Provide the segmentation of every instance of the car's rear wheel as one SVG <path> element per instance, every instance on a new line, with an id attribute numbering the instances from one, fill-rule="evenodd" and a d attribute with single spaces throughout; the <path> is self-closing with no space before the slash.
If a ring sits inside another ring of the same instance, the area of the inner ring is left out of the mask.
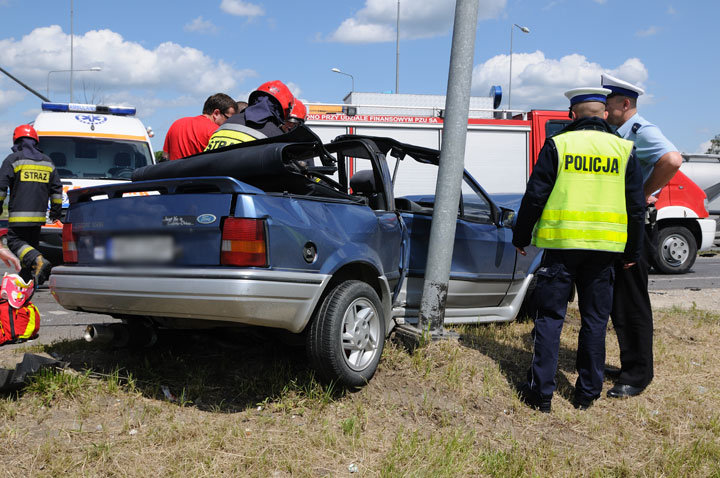
<path id="1" fill-rule="evenodd" d="M 360 387 L 365 385 L 375 373 L 384 347 L 385 331 L 385 321 L 380 300 L 375 290 L 366 283 L 352 280 L 343 282 L 334 287 L 325 298 L 312 321 L 307 338 L 307 351 L 310 362 L 321 378 L 348 387 Z"/>
<path id="2" fill-rule="evenodd" d="M 697 254 L 697 245 L 694 236 L 687 228 L 681 226 L 663 227 L 659 232 L 658 237 L 657 252 L 654 258 L 654 265 L 661 272 L 667 274 L 678 274 L 687 272 L 694 264 Z"/>

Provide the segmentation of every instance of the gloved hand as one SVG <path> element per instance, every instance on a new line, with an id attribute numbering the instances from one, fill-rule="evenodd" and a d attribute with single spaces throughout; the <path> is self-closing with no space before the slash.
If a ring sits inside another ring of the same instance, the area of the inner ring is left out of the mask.
<path id="1" fill-rule="evenodd" d="M 54 221 L 60 220 L 62 213 L 62 206 L 60 205 L 53 205 L 50 209 L 48 216 L 48 217 L 51 222 L 56 222 Z"/>

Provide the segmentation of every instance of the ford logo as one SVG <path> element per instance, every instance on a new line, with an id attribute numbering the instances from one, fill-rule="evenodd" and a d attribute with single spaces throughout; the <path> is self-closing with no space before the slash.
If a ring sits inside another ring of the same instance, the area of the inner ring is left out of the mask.
<path id="1" fill-rule="evenodd" d="M 216 221 L 216 216 L 211 214 L 203 214 L 199 216 L 196 219 L 199 224 L 211 224 Z"/>

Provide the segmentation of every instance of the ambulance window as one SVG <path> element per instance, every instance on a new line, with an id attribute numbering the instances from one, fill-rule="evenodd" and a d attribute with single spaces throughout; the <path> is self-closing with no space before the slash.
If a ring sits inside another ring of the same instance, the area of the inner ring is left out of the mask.
<path id="1" fill-rule="evenodd" d="M 130 179 L 133 170 L 153 163 L 149 146 L 146 142 L 125 140 L 94 138 L 40 136 L 40 148 L 52 159 L 61 178 L 116 179 Z"/>

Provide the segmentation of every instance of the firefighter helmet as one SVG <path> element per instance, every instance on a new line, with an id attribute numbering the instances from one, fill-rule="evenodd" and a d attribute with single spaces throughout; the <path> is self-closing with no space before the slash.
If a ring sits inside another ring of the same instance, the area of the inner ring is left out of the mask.
<path id="1" fill-rule="evenodd" d="M 295 122 L 300 123 L 300 124 L 304 123 L 307 116 L 307 110 L 306 106 L 303 102 L 298 99 L 296 99 L 293 105 L 289 114 L 289 120 Z"/>
<path id="2" fill-rule="evenodd" d="M 39 142 L 39 138 L 37 133 L 33 126 L 28 124 L 24 124 L 15 128 L 13 136 L 13 143 L 22 137 L 28 137 L 33 139 Z"/>
<path id="3" fill-rule="evenodd" d="M 285 84 L 278 80 L 274 80 L 265 83 L 261 85 L 249 95 L 249 104 L 252 105 L 258 96 L 264 94 L 269 96 L 274 99 L 277 104 L 281 108 L 283 119 L 287 120 L 295 99 L 293 95 Z"/>

